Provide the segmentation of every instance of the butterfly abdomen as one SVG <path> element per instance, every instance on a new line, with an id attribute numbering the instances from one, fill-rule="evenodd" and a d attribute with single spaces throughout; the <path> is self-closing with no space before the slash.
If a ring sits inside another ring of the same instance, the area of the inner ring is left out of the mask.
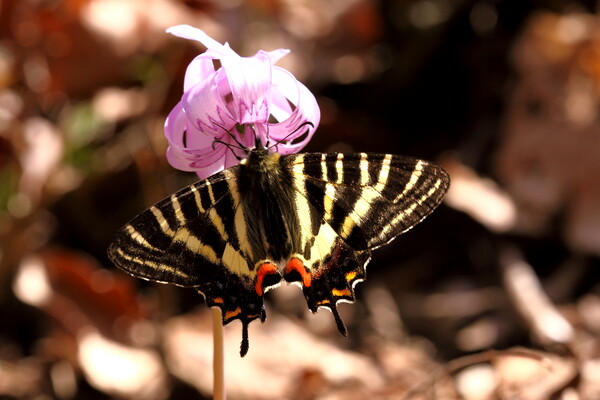
<path id="1" fill-rule="evenodd" d="M 281 166 L 279 154 L 268 154 L 266 149 L 258 149 L 251 152 L 247 161 L 240 166 L 238 184 L 241 201 L 249 233 L 249 239 L 254 245 L 261 248 L 260 257 L 278 263 L 288 260 L 293 250 L 293 237 L 298 228 L 293 206 L 294 191 L 289 173 Z"/>

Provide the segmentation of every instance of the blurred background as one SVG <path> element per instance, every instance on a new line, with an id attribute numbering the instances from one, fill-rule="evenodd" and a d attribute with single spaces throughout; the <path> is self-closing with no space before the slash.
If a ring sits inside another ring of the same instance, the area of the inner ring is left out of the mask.
<path id="1" fill-rule="evenodd" d="M 339 309 L 350 330 L 348 339 L 338 336 L 330 312 L 309 313 L 298 288 L 280 288 L 267 294 L 267 322 L 250 326 L 250 354 L 239 359 L 240 324 L 236 321 L 225 328 L 227 385 L 230 399 L 599 399 L 600 395 L 600 29 L 596 2 L 581 0 L 64 0 L 1 0 L 0 5 L 0 399 L 211 399 L 211 317 L 200 296 L 189 290 L 137 280 L 114 268 L 104 252 L 114 232 L 140 211 L 196 179 L 194 174 L 175 171 L 165 160 L 164 118 L 181 97 L 185 67 L 204 47 L 166 34 L 167 26 L 185 23 L 200 27 L 221 43 L 227 41 L 241 56 L 284 47 L 293 51 L 278 64 L 290 70 L 316 94 L 323 120 L 307 151 L 368 151 L 412 155 L 441 163 L 454 181 L 444 204 L 421 225 L 373 254 L 367 281 L 357 286 L 358 302 Z"/>

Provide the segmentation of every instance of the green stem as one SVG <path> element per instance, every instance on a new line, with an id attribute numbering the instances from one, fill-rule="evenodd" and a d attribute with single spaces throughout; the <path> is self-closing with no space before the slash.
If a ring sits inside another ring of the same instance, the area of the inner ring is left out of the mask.
<path id="1" fill-rule="evenodd" d="M 225 400 L 226 396 L 224 378 L 224 354 L 223 333 L 223 329 L 221 311 L 219 307 L 211 307 L 213 326 L 213 400 Z"/>

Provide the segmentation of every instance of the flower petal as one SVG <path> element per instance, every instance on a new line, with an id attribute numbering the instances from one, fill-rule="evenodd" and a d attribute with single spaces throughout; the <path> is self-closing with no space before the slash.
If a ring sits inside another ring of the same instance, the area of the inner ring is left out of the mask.
<path id="1" fill-rule="evenodd" d="M 264 52 L 260 52 L 254 57 L 249 58 L 233 57 L 226 57 L 221 60 L 223 68 L 226 74 L 230 86 L 233 99 L 230 109 L 237 122 L 241 124 L 264 123 L 268 120 L 269 115 L 268 104 L 268 98 L 271 87 L 271 73 L 272 65 L 268 54 Z"/>
<path id="2" fill-rule="evenodd" d="M 222 169 L 225 161 L 224 157 L 227 147 L 222 145 L 213 147 L 215 137 L 197 130 L 189 121 L 180 102 L 172 110 L 166 120 L 165 125 L 165 135 L 169 143 L 166 155 L 169 163 L 175 168 L 185 171 L 194 171 L 198 172 L 200 169 L 212 171 L 204 177 L 206 177 L 215 172 Z"/>
<path id="3" fill-rule="evenodd" d="M 169 163 L 175 168 L 187 171 L 193 171 L 194 169 L 191 165 L 193 159 L 193 155 L 189 151 L 188 143 L 191 138 L 198 143 L 199 137 L 206 137 L 208 136 L 197 131 L 190 123 L 184 112 L 180 101 L 173 109 L 170 113 L 165 122 L 165 135 L 169 144 L 167 151 L 167 158 Z M 206 148 L 210 146 L 197 146 L 195 149 Z M 212 144 L 212 139 L 209 144 Z"/>
<path id="4" fill-rule="evenodd" d="M 202 54 L 191 61 L 186 70 L 184 81 L 184 92 L 188 91 L 195 85 L 200 83 L 215 73 L 215 70 L 213 62 L 211 58 L 207 58 L 205 54 Z"/>
<path id="5" fill-rule="evenodd" d="M 178 25 L 167 28 L 166 32 L 178 37 L 197 41 L 203 44 L 208 49 L 225 56 L 238 55 L 229 46 L 225 46 L 213 39 L 203 31 L 197 28 L 185 24 L 183 25 Z"/>
<path id="6" fill-rule="evenodd" d="M 269 57 L 271 62 L 273 65 L 279 61 L 279 60 L 291 52 L 290 51 L 289 49 L 276 49 L 278 50 L 274 50 L 266 52 L 266 53 Z M 258 56 L 258 53 L 263 52 L 262 50 L 257 53 Z"/>
<path id="7" fill-rule="evenodd" d="M 269 136 L 271 144 L 274 142 L 280 142 L 275 147 L 275 151 L 281 154 L 289 154 L 297 152 L 303 148 L 311 139 L 320 121 L 320 110 L 313 94 L 301 83 L 296 80 L 290 72 L 274 66 L 273 71 L 273 90 L 277 92 L 283 98 L 287 99 L 291 103 L 295 105 L 295 108 L 287 118 L 269 126 Z M 281 111 L 283 107 L 277 108 Z"/>
<path id="8" fill-rule="evenodd" d="M 208 78 L 194 86 L 188 91 L 183 94 L 182 101 L 183 109 L 192 124 L 201 132 L 219 138 L 228 130 L 232 129 L 236 125 L 236 120 L 229 111 L 225 103 L 225 100 L 218 89 L 220 80 L 226 79 L 222 69 L 214 73 L 212 77 Z"/>
<path id="9" fill-rule="evenodd" d="M 193 171 L 193 169 L 182 151 L 184 147 L 184 136 L 186 133 L 186 126 L 188 122 L 180 102 L 173 108 L 166 119 L 164 128 L 166 137 L 169 143 L 169 146 L 167 150 L 167 160 L 173 167 L 185 171 Z"/>
<path id="10" fill-rule="evenodd" d="M 197 168 L 195 171 L 199 178 L 201 179 L 205 179 L 224 169 L 225 169 L 224 164 L 220 163 L 215 163 L 208 167 L 201 168 Z"/>
<path id="11" fill-rule="evenodd" d="M 169 142 L 177 143 L 181 143 L 183 146 L 183 139 L 178 135 L 186 130 L 187 119 L 183 111 L 183 108 L 181 102 L 178 102 L 176 106 L 170 112 L 165 121 L 164 130 L 165 128 L 165 134 Z"/>

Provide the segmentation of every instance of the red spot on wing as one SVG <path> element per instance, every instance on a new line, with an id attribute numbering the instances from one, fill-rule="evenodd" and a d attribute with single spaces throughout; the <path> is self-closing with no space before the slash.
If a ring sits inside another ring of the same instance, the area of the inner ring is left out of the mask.
<path id="1" fill-rule="evenodd" d="M 261 264 L 257 271 L 257 276 L 255 286 L 255 290 L 258 295 L 261 296 L 263 295 L 263 283 L 266 276 L 270 274 L 278 274 L 277 268 L 275 265 L 269 262 L 264 262 L 266 263 Z"/>
<path id="2" fill-rule="evenodd" d="M 311 287 L 312 277 L 311 272 L 307 271 L 303 263 L 300 259 L 296 258 L 291 258 L 286 267 L 285 272 L 286 275 L 293 271 L 298 272 L 302 278 L 302 282 L 304 287 Z"/>

